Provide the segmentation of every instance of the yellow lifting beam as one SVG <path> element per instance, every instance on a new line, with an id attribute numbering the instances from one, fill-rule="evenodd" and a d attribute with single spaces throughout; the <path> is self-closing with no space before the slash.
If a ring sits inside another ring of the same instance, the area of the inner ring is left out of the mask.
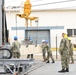
<path id="1" fill-rule="evenodd" d="M 24 13 L 22 14 L 15 14 L 21 18 L 24 18 L 26 20 L 26 24 L 24 25 L 28 26 L 28 20 L 30 20 L 30 26 L 32 26 L 32 20 L 33 20 L 37 19 L 38 21 L 38 17 L 29 17 L 29 16 L 31 13 L 31 5 L 30 0 L 26 0 L 24 3 Z"/>
<path id="2" fill-rule="evenodd" d="M 25 13 L 27 18 L 30 14 L 31 12 L 31 5 L 30 0 L 26 0 L 26 2 L 24 2 L 24 15 Z"/>

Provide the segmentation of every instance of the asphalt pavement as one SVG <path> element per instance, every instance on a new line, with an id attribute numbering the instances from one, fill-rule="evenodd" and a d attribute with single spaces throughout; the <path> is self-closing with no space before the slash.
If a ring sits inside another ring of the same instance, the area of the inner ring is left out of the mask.
<path id="1" fill-rule="evenodd" d="M 50 63 L 44 63 L 41 61 L 37 61 L 37 65 L 38 64 L 41 63 L 39 64 L 43 65 L 34 70 L 28 73 L 27 75 L 76 75 L 76 60 L 74 64 L 69 64 L 69 72 L 61 73 L 57 72 L 61 70 L 61 61 L 55 61 L 55 63 L 51 63 L 51 60 Z M 38 63 L 38 62 L 39 62 L 40 63 Z"/>
<path id="2" fill-rule="evenodd" d="M 34 60 L 35 64 L 26 72 L 22 75 L 76 75 L 76 51 L 74 51 L 74 61 L 75 59 L 74 64 L 69 64 L 69 72 L 61 73 L 57 72 L 61 70 L 61 65 L 60 56 L 58 52 L 57 53 L 57 57 L 56 55 L 56 51 L 53 51 L 53 56 L 55 60 L 55 63 L 51 63 L 51 59 L 50 58 L 50 63 L 48 63 L 42 62 L 43 58 L 42 59 L 42 54 L 41 53 L 39 54 L 34 54 Z M 12 74 L 0 74 L 1 75 L 14 75 Z M 27 55 L 23 56 L 20 58 L 26 58 Z"/>
<path id="3" fill-rule="evenodd" d="M 35 62 L 33 66 L 26 72 L 22 75 L 76 75 L 76 62 L 75 60 L 74 64 L 69 64 L 69 72 L 61 73 L 57 72 L 61 70 L 61 61 L 57 61 L 56 59 L 55 63 L 51 63 L 51 60 L 50 63 L 46 63 L 41 61 L 42 60 L 35 60 Z M 14 75 L 12 74 L 0 74 L 1 75 Z"/>

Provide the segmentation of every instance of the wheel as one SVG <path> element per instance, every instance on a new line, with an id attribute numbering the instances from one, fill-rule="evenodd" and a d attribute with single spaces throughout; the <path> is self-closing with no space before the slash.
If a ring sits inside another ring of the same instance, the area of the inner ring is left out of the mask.
<path id="1" fill-rule="evenodd" d="M 9 49 L 5 48 L 1 48 L 0 51 L 0 59 L 8 59 L 12 58 L 12 53 Z"/>

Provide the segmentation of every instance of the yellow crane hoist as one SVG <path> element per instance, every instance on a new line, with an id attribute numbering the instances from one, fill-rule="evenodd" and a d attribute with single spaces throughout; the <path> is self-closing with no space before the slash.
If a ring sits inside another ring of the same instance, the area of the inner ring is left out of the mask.
<path id="1" fill-rule="evenodd" d="M 30 0 L 26 0 L 24 3 L 24 13 L 22 14 L 17 14 L 17 16 L 21 17 L 19 18 L 24 18 L 26 20 L 26 24 L 24 25 L 28 26 L 28 18 L 30 21 L 30 26 L 32 26 L 32 20 L 36 20 L 37 19 L 38 21 L 38 17 L 32 17 L 28 16 L 31 14 L 31 5 Z"/>
<path id="2" fill-rule="evenodd" d="M 31 12 L 31 4 L 29 0 L 26 0 L 26 2 L 24 2 L 24 15 L 25 13 L 27 18 L 30 14 Z"/>

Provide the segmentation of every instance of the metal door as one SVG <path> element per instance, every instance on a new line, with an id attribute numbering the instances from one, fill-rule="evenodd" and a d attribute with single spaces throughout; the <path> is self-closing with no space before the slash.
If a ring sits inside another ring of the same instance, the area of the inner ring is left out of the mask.
<path id="1" fill-rule="evenodd" d="M 50 45 L 50 30 L 28 30 L 28 39 L 30 36 L 33 40 L 34 44 L 37 44 L 35 43 L 40 44 L 41 44 L 41 42 L 43 39 L 48 40 L 48 41 Z M 26 30 L 26 32 L 27 32 L 27 31 Z"/>

